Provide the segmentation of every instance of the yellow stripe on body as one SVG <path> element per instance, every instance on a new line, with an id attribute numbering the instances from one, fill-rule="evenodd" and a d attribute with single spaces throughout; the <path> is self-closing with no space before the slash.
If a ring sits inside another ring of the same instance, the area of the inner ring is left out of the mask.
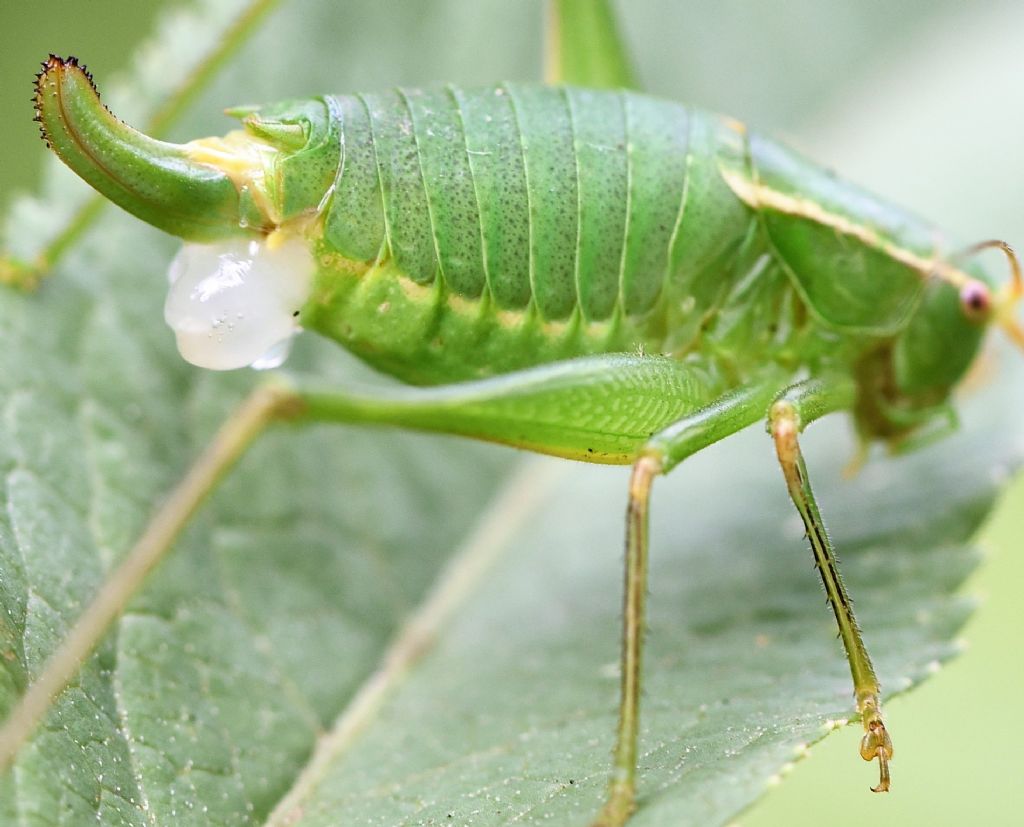
<path id="1" fill-rule="evenodd" d="M 829 212 L 816 202 L 773 189 L 763 184 L 756 183 L 731 170 L 721 169 L 723 178 L 739 199 L 755 210 L 765 208 L 788 215 L 803 218 L 855 239 L 868 247 L 879 251 L 920 274 L 924 278 L 937 277 L 959 289 L 974 279 L 941 258 L 938 251 L 931 257 L 924 257 L 882 238 L 870 227 L 855 222 L 845 216 Z"/>

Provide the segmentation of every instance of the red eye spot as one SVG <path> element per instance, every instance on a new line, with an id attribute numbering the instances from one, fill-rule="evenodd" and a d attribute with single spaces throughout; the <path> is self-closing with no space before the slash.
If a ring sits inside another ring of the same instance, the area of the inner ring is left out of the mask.
<path id="1" fill-rule="evenodd" d="M 960 301 L 966 317 L 973 321 L 983 321 L 987 319 L 991 309 L 991 295 L 987 286 L 977 280 L 970 280 L 962 287 L 960 293 Z"/>

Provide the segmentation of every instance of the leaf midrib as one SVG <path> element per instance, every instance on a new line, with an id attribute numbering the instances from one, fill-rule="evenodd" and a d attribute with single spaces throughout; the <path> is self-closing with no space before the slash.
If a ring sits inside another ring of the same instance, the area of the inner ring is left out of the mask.
<path id="1" fill-rule="evenodd" d="M 546 495 L 566 470 L 563 465 L 547 459 L 530 458 L 523 461 L 494 496 L 490 505 L 454 552 L 419 604 L 387 645 L 378 665 L 352 694 L 329 730 L 317 743 L 305 765 L 264 822 L 265 827 L 287 827 L 298 822 L 295 815 L 320 782 L 330 765 L 349 749 L 372 721 L 387 699 L 435 645 L 443 628 L 464 605 L 505 550 L 512 535 L 543 503 Z"/>

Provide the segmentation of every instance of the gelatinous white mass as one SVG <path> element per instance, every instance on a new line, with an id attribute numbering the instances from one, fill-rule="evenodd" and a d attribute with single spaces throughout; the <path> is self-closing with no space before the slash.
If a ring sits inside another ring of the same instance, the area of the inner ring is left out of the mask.
<path id="1" fill-rule="evenodd" d="M 175 333 L 178 349 L 184 359 L 198 366 L 219 371 L 249 366 L 262 369 L 279 366 L 288 354 L 291 338 L 299 331 L 298 312 L 309 298 L 315 265 L 306 243 L 295 237 L 278 244 L 270 245 L 261 240 L 236 240 L 212 244 L 185 244 L 173 261 L 168 272 L 170 287 L 165 306 L 165 320 Z"/>

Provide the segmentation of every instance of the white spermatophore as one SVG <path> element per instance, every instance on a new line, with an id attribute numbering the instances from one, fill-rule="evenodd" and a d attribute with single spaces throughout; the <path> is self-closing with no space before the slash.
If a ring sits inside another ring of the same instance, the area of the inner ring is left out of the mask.
<path id="1" fill-rule="evenodd" d="M 279 244 L 269 245 L 261 240 L 239 240 L 207 245 L 185 244 L 173 261 L 168 272 L 170 287 L 165 305 L 165 320 L 175 333 L 178 349 L 184 359 L 198 366 L 218 371 L 250 366 L 259 369 L 278 367 L 288 354 L 292 337 L 299 331 L 298 313 L 309 297 L 315 265 L 306 243 L 294 237 Z"/>

